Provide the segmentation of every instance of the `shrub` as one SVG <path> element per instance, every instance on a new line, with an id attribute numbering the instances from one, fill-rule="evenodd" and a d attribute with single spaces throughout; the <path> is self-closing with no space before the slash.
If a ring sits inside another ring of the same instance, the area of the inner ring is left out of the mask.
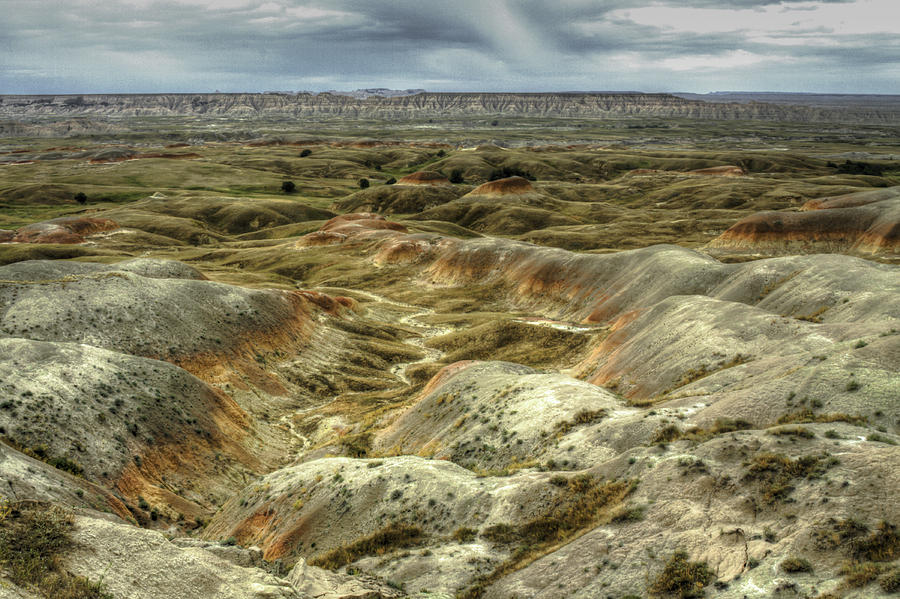
<path id="1" fill-rule="evenodd" d="M 300 157 L 306 157 L 310 155 L 311 154 L 311 150 L 307 148 L 308 149 L 303 149 L 300 153 Z"/>
<path id="2" fill-rule="evenodd" d="M 652 440 L 653 443 L 664 443 L 676 440 L 681 436 L 681 430 L 675 425 L 670 424 L 658 430 L 653 439 Z"/>
<path id="3" fill-rule="evenodd" d="M 385 180 L 385 185 L 392 185 L 396 183 L 397 182 L 396 178 L 392 177 L 390 177 L 386 182 Z"/>
<path id="4" fill-rule="evenodd" d="M 843 565 L 840 572 L 845 578 L 845 582 L 852 587 L 861 587 L 865 586 L 876 579 L 883 569 L 882 565 L 870 562 L 861 563 L 857 562 L 848 562 Z"/>
<path id="5" fill-rule="evenodd" d="M 690 598 L 703 596 L 705 587 L 709 584 L 714 575 L 713 571 L 709 568 L 706 562 L 688 562 L 688 554 L 683 551 L 676 551 L 671 557 L 648 590 L 651 597 L 671 597 Z"/>
<path id="6" fill-rule="evenodd" d="M 361 538 L 346 545 L 334 549 L 309 561 L 310 565 L 321 567 L 333 570 L 353 562 L 366 555 L 381 555 L 394 548 L 410 546 L 418 542 L 423 534 L 422 529 L 416 526 L 399 523 L 393 523 L 370 535 Z"/>
<path id="7" fill-rule="evenodd" d="M 461 169 L 455 169 L 450 173 L 449 181 L 454 184 L 459 184 L 464 183 L 464 180 Z"/>
<path id="8" fill-rule="evenodd" d="M 470 542 L 474 539 L 477 533 L 476 529 L 465 527 L 461 527 L 455 530 L 453 534 L 453 539 L 461 543 L 465 543 Z"/>
<path id="9" fill-rule="evenodd" d="M 358 185 L 360 189 L 365 189 L 369 187 L 370 183 L 368 179 L 366 178 L 362 178 L 358 180 Z"/>
<path id="10" fill-rule="evenodd" d="M 808 560 L 794 556 L 790 556 L 783 560 L 780 566 L 781 570 L 787 573 L 793 573 L 812 572 L 813 568 Z"/>
<path id="11" fill-rule="evenodd" d="M 491 181 L 515 176 L 519 176 L 531 181 L 537 180 L 536 178 L 528 172 L 516 167 L 508 166 L 504 166 L 498 169 L 494 169 L 490 174 L 488 179 Z"/>
<path id="12" fill-rule="evenodd" d="M 0 564 L 13 582 L 19 586 L 32 585 L 38 589 L 43 596 L 55 599 L 112 599 L 112 595 L 107 592 L 102 584 L 93 582 L 83 577 L 72 575 L 60 568 L 59 559 L 73 548 L 73 543 L 70 534 L 73 523 L 71 515 L 58 507 L 47 504 L 22 502 L 0 510 Z"/>
<path id="13" fill-rule="evenodd" d="M 883 520 L 875 531 L 867 537 L 853 539 L 850 544 L 851 553 L 856 559 L 881 562 L 892 561 L 900 556 L 900 536 L 897 532 L 897 527 Z"/>
<path id="14" fill-rule="evenodd" d="M 629 506 L 622 506 L 615 511 L 611 518 L 611 522 L 615 523 L 634 522 L 643 520 L 645 508 L 644 506 L 631 505 Z"/>
<path id="15" fill-rule="evenodd" d="M 566 476 L 557 474 L 551 477 L 548 482 L 554 486 L 563 487 L 568 484 L 568 479 Z"/>
<path id="16" fill-rule="evenodd" d="M 74 195 L 74 199 L 78 204 L 83 205 L 87 203 L 87 197 L 85 193 L 83 192 L 79 192 Z"/>
<path id="17" fill-rule="evenodd" d="M 887 593 L 895 593 L 900 592 L 900 568 L 897 568 L 886 574 L 879 582 L 880 587 Z"/>
<path id="18" fill-rule="evenodd" d="M 754 457 L 743 480 L 757 480 L 761 482 L 762 501 L 767 504 L 771 504 L 779 500 L 784 500 L 793 491 L 792 480 L 796 478 L 813 478 L 822 474 L 828 466 L 828 461 L 823 465 L 820 457 L 809 455 L 792 460 L 784 455 L 771 453 L 761 453 Z"/>
<path id="19" fill-rule="evenodd" d="M 609 504 L 622 499 L 634 489 L 637 483 L 622 481 L 610 481 L 599 484 L 593 477 L 586 475 L 578 475 L 568 480 L 566 486 L 562 488 L 548 511 L 544 514 L 523 524 L 520 529 L 520 533 L 524 540 L 530 543 L 552 542 L 564 538 L 569 531 L 580 529 L 594 520 L 598 511 Z"/>
<path id="20" fill-rule="evenodd" d="M 289 194 L 294 193 L 296 189 L 296 184 L 292 181 L 283 181 L 281 188 L 282 192 Z"/>
<path id="21" fill-rule="evenodd" d="M 853 174 L 864 175 L 881 176 L 887 168 L 883 166 L 859 161 L 846 160 L 842 165 L 836 165 L 837 173 L 842 174 Z"/>
<path id="22" fill-rule="evenodd" d="M 482 537 L 493 543 L 500 544 L 509 544 L 518 540 L 519 536 L 516 528 L 511 525 L 502 523 L 486 528 L 481 534 Z"/>
<path id="23" fill-rule="evenodd" d="M 871 433 L 873 434 L 868 435 L 867 440 L 871 442 L 877 442 L 884 443 L 890 445 L 898 445 L 895 441 L 890 438 L 880 434 L 876 433 Z"/>

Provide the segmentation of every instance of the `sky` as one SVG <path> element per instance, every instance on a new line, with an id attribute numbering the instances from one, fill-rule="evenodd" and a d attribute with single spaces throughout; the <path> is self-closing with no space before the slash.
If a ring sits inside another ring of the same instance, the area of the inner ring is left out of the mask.
<path id="1" fill-rule="evenodd" d="M 774 91 L 900 94 L 900 0 L 328 0 L 0 0 L 0 94 L 39 93 L 103 93 L 317 91 L 380 87 L 437 91 L 598 91 L 627 90 L 651 92 Z"/>

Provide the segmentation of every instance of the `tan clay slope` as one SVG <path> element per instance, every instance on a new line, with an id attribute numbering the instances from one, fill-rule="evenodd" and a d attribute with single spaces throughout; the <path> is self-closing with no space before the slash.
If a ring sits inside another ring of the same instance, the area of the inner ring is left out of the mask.
<path id="1" fill-rule="evenodd" d="M 606 325 L 610 332 L 579 365 L 574 374 L 612 386 L 626 397 L 572 378 L 508 363 L 460 361 L 441 370 L 404 409 L 381 418 L 354 450 L 370 459 L 314 459 L 274 473 L 246 488 L 215 516 L 206 534 L 263 544 L 267 555 L 334 559 L 330 549 L 368 543 L 374 532 L 414 527 L 419 548 L 387 548 L 388 555 L 349 554 L 354 566 L 405 582 L 407 589 L 455 593 L 473 584 L 495 597 L 558 597 L 636 594 L 643 597 L 670 555 L 682 547 L 717 571 L 720 596 L 742 597 L 749 578 L 764 597 L 780 589 L 779 563 L 794 552 L 816 560 L 815 574 L 792 583 L 804 592 L 841 585 L 845 549 L 811 542 L 830 533 L 828 519 L 859 518 L 867 534 L 876 534 L 879 519 L 896 522 L 900 513 L 884 506 L 884 485 L 895 486 L 897 369 L 900 284 L 897 268 L 840 255 L 795 256 L 725 265 L 701 254 L 670 245 L 608 255 L 585 255 L 495 239 L 459 240 L 392 230 L 367 214 L 348 217 L 360 227 L 342 243 L 316 251 L 366 257 L 379 267 L 376 278 L 410 277 L 418 299 L 472 289 L 502 297 L 507 308 L 569 320 L 551 325 L 577 327 L 579 320 Z M 630 494 L 618 495 L 586 521 L 567 528 L 552 516 L 567 507 L 568 469 L 590 474 L 595 485 L 641 480 Z M 616 557 L 616 568 L 566 552 L 581 537 L 584 554 Z M 632 539 L 619 547 L 616 537 Z"/>
<path id="2" fill-rule="evenodd" d="M 632 311 L 646 308 L 672 295 L 708 295 L 746 304 L 759 304 L 768 310 L 795 317 L 807 315 L 823 306 L 838 309 L 823 317 L 827 319 L 875 320 L 900 317 L 900 303 L 896 291 L 900 284 L 896 268 L 842 255 L 795 256 L 742 264 L 724 264 L 706 255 L 676 246 L 662 245 L 605 255 L 581 254 L 518 242 L 494 239 L 473 239 L 464 241 L 447 240 L 424 272 L 429 281 L 441 285 L 491 284 L 503 290 L 518 306 L 573 321 L 606 322 Z M 857 295 L 857 302 L 838 307 L 842 298 Z"/>
<path id="3" fill-rule="evenodd" d="M 84 242 L 86 237 L 93 234 L 117 229 L 119 225 L 110 219 L 102 218 L 76 217 L 61 217 L 19 228 L 15 231 L 0 231 L 0 243 L 50 243 L 59 244 L 80 243 Z"/>
<path id="4" fill-rule="evenodd" d="M 171 364 L 105 350 L 79 343 L 44 342 L 17 338 L 0 338 L 0 392 L 11 399 L 7 408 L 0 412 L 0 422 L 6 437 L 20 447 L 37 448 L 51 460 L 64 459 L 63 465 L 117 492 L 119 496 L 134 502 L 140 495 L 165 516 L 176 520 L 180 514 L 195 518 L 231 494 L 232 478 L 262 470 L 260 460 L 250 455 L 243 444 L 252 433 L 250 417 L 231 398 Z"/>
<path id="5" fill-rule="evenodd" d="M 744 218 L 708 244 L 709 249 L 717 252 L 728 251 L 752 252 L 767 255 L 829 251 L 874 255 L 892 255 L 900 251 L 900 188 L 889 189 L 815 200 L 805 203 L 803 212 L 763 212 Z"/>
<path id="6" fill-rule="evenodd" d="M 530 181 L 522 177 L 517 176 L 513 176 L 483 183 L 474 189 L 467 195 L 472 196 L 492 196 L 515 195 L 528 193 L 534 191 Z"/>
<path id="7" fill-rule="evenodd" d="M 289 435 L 267 419 L 256 417 L 288 403 L 287 380 L 303 382 L 302 368 L 293 368 L 289 377 L 263 365 L 275 356 L 302 354 L 317 330 L 315 316 L 346 309 L 345 305 L 327 296 L 308 292 L 246 289 L 207 281 L 197 271 L 181 263 L 155 260 L 134 260 L 114 265 L 45 261 L 20 262 L 0 268 L 0 337 L 5 390 L 16 398 L 1 415 L 7 434 L 24 447 L 46 445 L 50 456 L 76 461 L 87 476 L 115 489 L 131 502 L 142 496 L 165 516 L 197 515 L 222 501 L 248 472 L 259 473 L 282 459 Z M 290 404 L 304 401 L 294 391 Z"/>
<path id="8" fill-rule="evenodd" d="M 450 182 L 443 174 L 433 171 L 418 171 L 402 177 L 396 183 L 397 185 L 406 186 L 451 186 Z"/>

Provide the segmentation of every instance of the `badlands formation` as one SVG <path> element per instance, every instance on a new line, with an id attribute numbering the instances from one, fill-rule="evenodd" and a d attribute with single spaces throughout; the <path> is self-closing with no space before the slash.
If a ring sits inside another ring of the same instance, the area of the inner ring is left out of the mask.
<path id="1" fill-rule="evenodd" d="M 69 106 L 5 97 L 3 130 L 20 132 L 0 144 L 0 598 L 76 597 L 299 598 L 861 598 L 895 596 L 900 589 L 900 274 L 897 269 L 900 180 L 896 128 L 870 125 L 871 141 L 841 125 L 828 129 L 829 141 L 810 143 L 801 117 L 772 130 L 765 125 L 676 120 L 702 101 L 650 96 L 629 105 L 637 112 L 652 109 L 674 121 L 624 120 L 607 129 L 583 121 L 517 121 L 505 128 L 486 121 L 449 140 L 392 123 L 361 136 L 295 129 L 288 135 L 208 140 L 191 124 L 160 120 L 156 132 L 106 116 L 206 110 L 227 116 L 237 101 L 258 110 L 331 111 L 368 103 L 379 111 L 423 111 L 421 127 L 433 127 L 435 105 L 450 114 L 493 110 L 500 98 L 419 95 L 392 98 L 90 97 Z M 524 97 L 509 103 L 509 114 L 570 110 L 559 98 Z M 70 107 L 97 118 L 57 140 Z M 760 105 L 758 114 L 798 115 L 809 108 Z M 554 143 L 521 143 L 536 128 Z"/>

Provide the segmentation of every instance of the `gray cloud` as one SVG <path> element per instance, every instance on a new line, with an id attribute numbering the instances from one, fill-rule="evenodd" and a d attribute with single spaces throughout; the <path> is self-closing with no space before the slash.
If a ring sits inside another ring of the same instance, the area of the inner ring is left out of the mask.
<path id="1" fill-rule="evenodd" d="M 365 86 L 420 87 L 435 90 L 485 90 L 640 89 L 650 91 L 737 89 L 898 93 L 900 34 L 828 21 L 804 27 L 778 21 L 762 32 L 743 11 L 816 15 L 819 8 L 854 8 L 855 2 L 887 2 L 883 0 L 617 0 L 600 3 L 590 0 L 447 0 L 437 3 L 414 0 L 271 0 L 267 3 L 236 0 L 68 0 L 0 0 L 5 17 L 0 23 L 0 93 L 212 91 L 244 91 L 349 88 Z M 726 25 L 675 23 L 650 18 L 640 10 L 653 6 L 655 11 L 677 8 L 676 16 L 692 9 L 709 10 Z M 726 19 L 735 14 L 733 27 Z"/>

